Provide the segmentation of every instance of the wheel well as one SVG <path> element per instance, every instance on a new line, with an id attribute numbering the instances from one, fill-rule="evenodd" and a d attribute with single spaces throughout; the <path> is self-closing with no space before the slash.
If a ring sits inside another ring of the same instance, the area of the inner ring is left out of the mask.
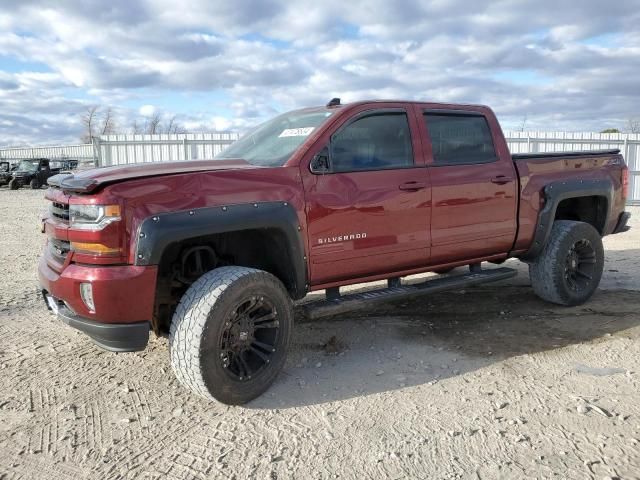
<path id="1" fill-rule="evenodd" d="M 158 268 L 158 279 L 154 312 L 153 327 L 156 332 L 167 332 L 175 309 L 181 298 L 191 284 L 204 273 L 218 267 L 232 265 L 256 268 L 271 273 L 279 279 L 293 297 L 296 287 L 293 260 L 291 250 L 284 233 L 276 229 L 256 229 L 229 232 L 194 238 L 171 244 L 163 252 Z"/>
<path id="2" fill-rule="evenodd" d="M 604 233 L 608 207 L 606 197 L 598 196 L 585 196 L 566 199 L 561 201 L 557 206 L 554 220 L 570 220 L 579 221 L 591 224 L 601 235 Z"/>

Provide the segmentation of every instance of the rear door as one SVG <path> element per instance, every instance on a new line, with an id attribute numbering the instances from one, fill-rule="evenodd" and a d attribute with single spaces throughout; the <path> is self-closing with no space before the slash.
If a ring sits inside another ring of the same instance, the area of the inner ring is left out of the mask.
<path id="1" fill-rule="evenodd" d="M 427 263 L 429 254 L 430 189 L 426 170 L 422 162 L 421 142 L 414 133 L 418 127 L 415 116 L 404 108 L 360 109 L 332 131 L 328 145 L 320 144 L 316 153 L 326 146 L 330 153 L 330 171 L 323 174 L 310 173 L 308 161 L 301 165 L 307 208 L 307 222 L 312 284 L 316 285 L 413 268 Z"/>
<path id="2" fill-rule="evenodd" d="M 432 248 L 432 263 L 467 259 L 507 252 L 511 249 L 516 233 L 517 193 L 517 175 L 510 155 L 503 141 L 495 118 L 480 111 L 466 110 L 422 109 L 422 125 L 428 144 L 425 150 L 431 179 L 433 208 L 431 226 Z"/>

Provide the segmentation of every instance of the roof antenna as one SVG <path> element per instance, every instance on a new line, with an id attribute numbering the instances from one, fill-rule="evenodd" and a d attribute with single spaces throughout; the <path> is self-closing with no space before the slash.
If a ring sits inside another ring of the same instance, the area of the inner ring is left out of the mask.
<path id="1" fill-rule="evenodd" d="M 337 98 L 332 98 L 327 104 L 326 106 L 328 107 L 332 107 L 341 105 L 340 100 L 340 98 L 339 98 L 335 97 Z"/>

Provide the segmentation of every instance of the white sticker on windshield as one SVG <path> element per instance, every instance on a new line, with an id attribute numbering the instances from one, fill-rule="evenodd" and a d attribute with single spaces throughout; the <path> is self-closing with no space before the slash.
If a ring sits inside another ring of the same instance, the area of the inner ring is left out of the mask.
<path id="1" fill-rule="evenodd" d="M 303 128 L 295 128 L 287 129 L 283 130 L 279 137 L 293 137 L 300 136 L 305 137 L 309 135 L 313 131 L 315 127 L 305 127 Z"/>

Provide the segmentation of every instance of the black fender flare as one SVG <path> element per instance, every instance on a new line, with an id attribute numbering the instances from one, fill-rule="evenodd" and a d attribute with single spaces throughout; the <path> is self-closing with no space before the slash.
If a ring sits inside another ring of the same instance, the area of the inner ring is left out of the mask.
<path id="1" fill-rule="evenodd" d="M 145 218 L 138 229 L 135 250 L 135 264 L 143 266 L 159 264 L 164 252 L 169 245 L 189 239 L 222 233 L 246 230 L 273 229 L 280 231 L 286 238 L 293 268 L 293 282 L 291 294 L 296 299 L 304 297 L 308 289 L 307 265 L 300 224 L 295 209 L 286 202 L 257 202 L 259 203 L 239 204 L 199 208 L 175 212 L 159 213 Z"/>
<path id="2" fill-rule="evenodd" d="M 572 180 L 552 182 L 544 186 L 542 193 L 545 203 L 538 215 L 536 228 L 530 248 L 523 254 L 518 256 L 521 260 L 530 261 L 534 259 L 541 253 L 549 238 L 558 206 L 563 200 L 581 197 L 597 196 L 606 198 L 607 202 L 606 216 L 603 229 L 607 227 L 613 205 L 614 187 L 611 179 L 600 179 L 596 180 Z M 604 229 L 601 235 L 605 234 Z"/>

